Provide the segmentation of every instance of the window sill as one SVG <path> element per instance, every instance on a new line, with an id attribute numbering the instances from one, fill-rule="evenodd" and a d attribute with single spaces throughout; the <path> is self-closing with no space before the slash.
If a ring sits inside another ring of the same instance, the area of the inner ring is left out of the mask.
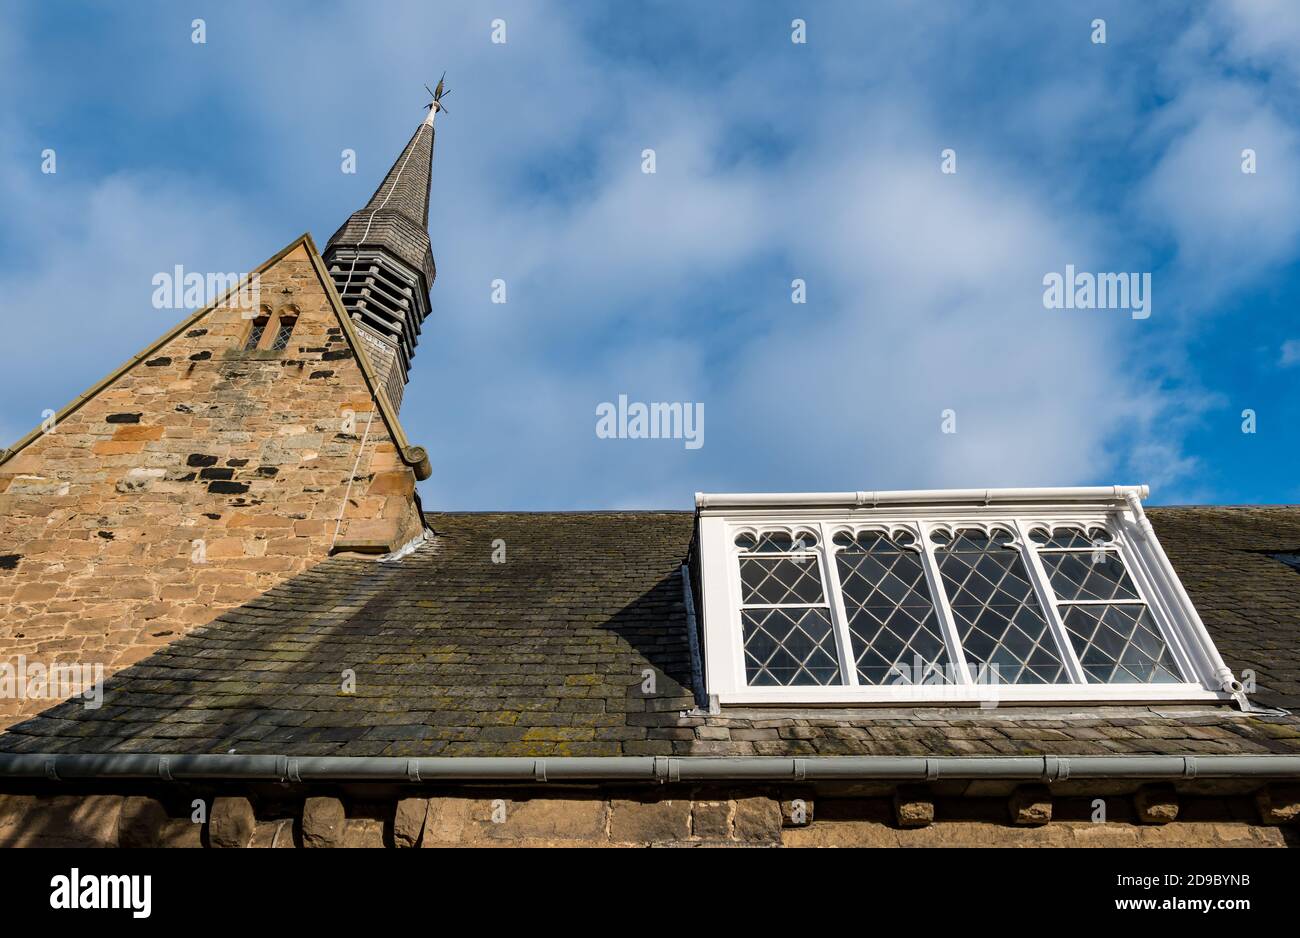
<path id="1" fill-rule="evenodd" d="M 284 354 L 283 350 L 256 350 L 252 351 L 236 350 L 229 350 L 222 356 L 222 360 L 239 361 L 256 361 L 280 359 Z"/>
<path id="2" fill-rule="evenodd" d="M 991 707 L 1003 704 L 1067 704 L 1105 705 L 1229 702 L 1234 698 L 1225 692 L 1210 691 L 1197 684 L 1130 685 L 1099 684 L 1050 686 L 1038 685 L 900 685 L 885 687 L 812 686 L 748 688 L 717 694 L 719 703 L 724 706 L 787 706 L 791 705 L 832 706 L 881 705 L 926 706 L 971 705 Z"/>

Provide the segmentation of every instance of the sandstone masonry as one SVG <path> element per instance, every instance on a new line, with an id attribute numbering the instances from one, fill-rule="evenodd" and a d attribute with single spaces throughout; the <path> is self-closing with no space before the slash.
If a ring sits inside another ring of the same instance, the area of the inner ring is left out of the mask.
<path id="1" fill-rule="evenodd" d="M 1300 843 L 1300 833 L 1292 819 L 1281 822 L 1242 796 L 1186 798 L 1184 814 L 1175 821 L 1145 822 L 1139 798 L 1107 796 L 1108 818 L 1093 819 L 1095 796 L 1061 799 L 1052 822 L 1024 827 L 1007 818 L 1007 802 L 999 798 L 939 800 L 933 822 L 900 821 L 889 797 L 789 798 L 777 791 L 607 792 L 561 795 L 479 791 L 472 796 L 444 795 L 367 800 L 318 795 L 263 798 L 238 796 L 206 797 L 206 817 L 193 815 L 193 793 L 173 792 L 159 796 L 0 794 L 0 847 L 22 846 L 281 847 L 725 847 L 837 846 L 844 847 L 950 846 L 1147 847 L 1176 846 L 1286 847 Z M 1289 800 L 1294 793 L 1275 793 L 1275 800 Z M 914 792 L 903 803 L 920 804 Z"/>
<path id="2" fill-rule="evenodd" d="M 301 237 L 260 269 L 260 313 L 276 323 L 282 315 L 298 317 L 284 351 L 243 351 L 253 318 L 239 309 L 217 305 L 199 313 L 60 414 L 55 424 L 0 460 L 0 656 L 50 664 L 62 662 L 101 663 L 110 674 L 323 559 L 339 547 L 389 552 L 419 536 L 423 528 L 414 493 L 420 450 L 408 446 L 387 400 L 381 400 L 360 344 L 308 235 Z M 54 699 L 0 698 L 0 729 L 52 705 Z"/>

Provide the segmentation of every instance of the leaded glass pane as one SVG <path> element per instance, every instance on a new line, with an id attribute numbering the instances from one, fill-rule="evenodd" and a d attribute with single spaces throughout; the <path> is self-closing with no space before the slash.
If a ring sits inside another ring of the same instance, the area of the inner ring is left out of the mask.
<path id="1" fill-rule="evenodd" d="M 264 333 L 267 324 L 265 320 L 260 320 L 254 322 L 244 347 L 244 350 L 256 350 Z"/>
<path id="2" fill-rule="evenodd" d="M 1009 532 L 995 532 L 992 538 L 977 529 L 958 530 L 949 545 L 935 548 L 940 571 L 967 661 L 996 670 L 995 682 L 1013 684 L 1062 683 L 1068 680 L 1060 655 L 1018 549 L 1006 546 L 1011 540 Z"/>
<path id="3" fill-rule="evenodd" d="M 824 599 L 818 562 L 814 554 L 803 557 L 743 557 L 739 558 L 742 590 L 742 603 L 746 605 L 755 604 L 771 605 L 823 603 Z"/>
<path id="4" fill-rule="evenodd" d="M 1073 552 L 1041 552 L 1040 558 L 1057 597 L 1063 601 L 1088 600 L 1112 600 L 1141 599 L 1118 554 L 1113 551 L 1096 550 Z"/>
<path id="5" fill-rule="evenodd" d="M 1182 683 L 1183 679 L 1164 639 L 1144 604 L 1127 604 L 1062 606 L 1064 624 L 1090 683 Z"/>
<path id="6" fill-rule="evenodd" d="M 272 345 L 273 350 L 284 350 L 287 346 L 290 337 L 293 331 L 296 321 L 280 319 L 278 330 Z"/>
<path id="7" fill-rule="evenodd" d="M 834 635 L 828 610 L 821 608 L 803 609 L 742 609 L 742 620 L 747 683 L 752 686 L 829 685 L 840 683 L 840 672 Z"/>
<path id="8" fill-rule="evenodd" d="M 948 655 L 927 583 L 920 553 L 902 547 L 914 539 L 910 534 L 891 540 L 884 532 L 865 532 L 854 537 L 847 535 L 837 536 L 836 542 L 845 546 L 835 554 L 858 680 L 864 684 L 947 682 Z"/>

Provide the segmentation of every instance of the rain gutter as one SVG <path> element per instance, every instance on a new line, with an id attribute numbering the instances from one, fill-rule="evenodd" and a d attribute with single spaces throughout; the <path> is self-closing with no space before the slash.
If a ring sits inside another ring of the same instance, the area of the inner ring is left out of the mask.
<path id="1" fill-rule="evenodd" d="M 468 784 L 490 782 L 533 783 L 649 783 L 704 782 L 929 781 L 953 779 L 995 779 L 1049 781 L 1072 779 L 1107 779 L 1300 778 L 1300 755 L 1115 756 L 933 757 L 553 757 L 292 757 L 272 755 L 21 754 L 5 753 L 0 754 L 0 778 L 62 781 L 147 779 L 168 781 L 385 782 Z"/>
<path id="2" fill-rule="evenodd" d="M 986 505 L 1008 503 L 1024 504 L 1043 503 L 1055 504 L 1064 502 L 1125 504 L 1129 495 L 1144 499 L 1150 493 L 1147 485 L 1117 486 L 968 489 L 950 489 L 801 493 L 696 493 L 696 509 L 825 507 L 844 506 L 858 508 L 870 508 L 888 505 L 959 504 Z"/>

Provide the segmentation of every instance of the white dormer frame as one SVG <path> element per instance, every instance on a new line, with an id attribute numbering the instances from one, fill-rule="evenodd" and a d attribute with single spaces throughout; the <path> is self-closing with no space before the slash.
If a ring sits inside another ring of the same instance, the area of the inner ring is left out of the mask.
<path id="1" fill-rule="evenodd" d="M 1156 703 L 1228 701 L 1241 692 L 1241 686 L 1223 660 L 1162 549 L 1140 503 L 1149 494 L 1146 486 L 781 494 L 696 494 L 706 690 L 723 705 L 995 705 L 999 703 Z M 979 684 L 957 651 L 958 628 L 942 585 L 931 536 L 935 529 L 996 527 L 1011 531 L 1065 666 L 1068 684 Z M 834 556 L 836 532 L 869 529 L 909 531 L 916 537 L 931 595 L 957 683 L 859 685 Z M 1148 612 L 1158 627 L 1185 683 L 1088 683 L 1064 625 L 1060 605 L 1029 534 L 1039 527 L 1105 527 L 1114 542 L 1105 549 L 1118 553 Z M 741 615 L 741 584 L 736 537 L 745 532 L 785 531 L 794 534 L 802 528 L 817 534 L 816 554 L 836 636 L 841 668 L 840 685 L 751 686 L 747 683 Z"/>

